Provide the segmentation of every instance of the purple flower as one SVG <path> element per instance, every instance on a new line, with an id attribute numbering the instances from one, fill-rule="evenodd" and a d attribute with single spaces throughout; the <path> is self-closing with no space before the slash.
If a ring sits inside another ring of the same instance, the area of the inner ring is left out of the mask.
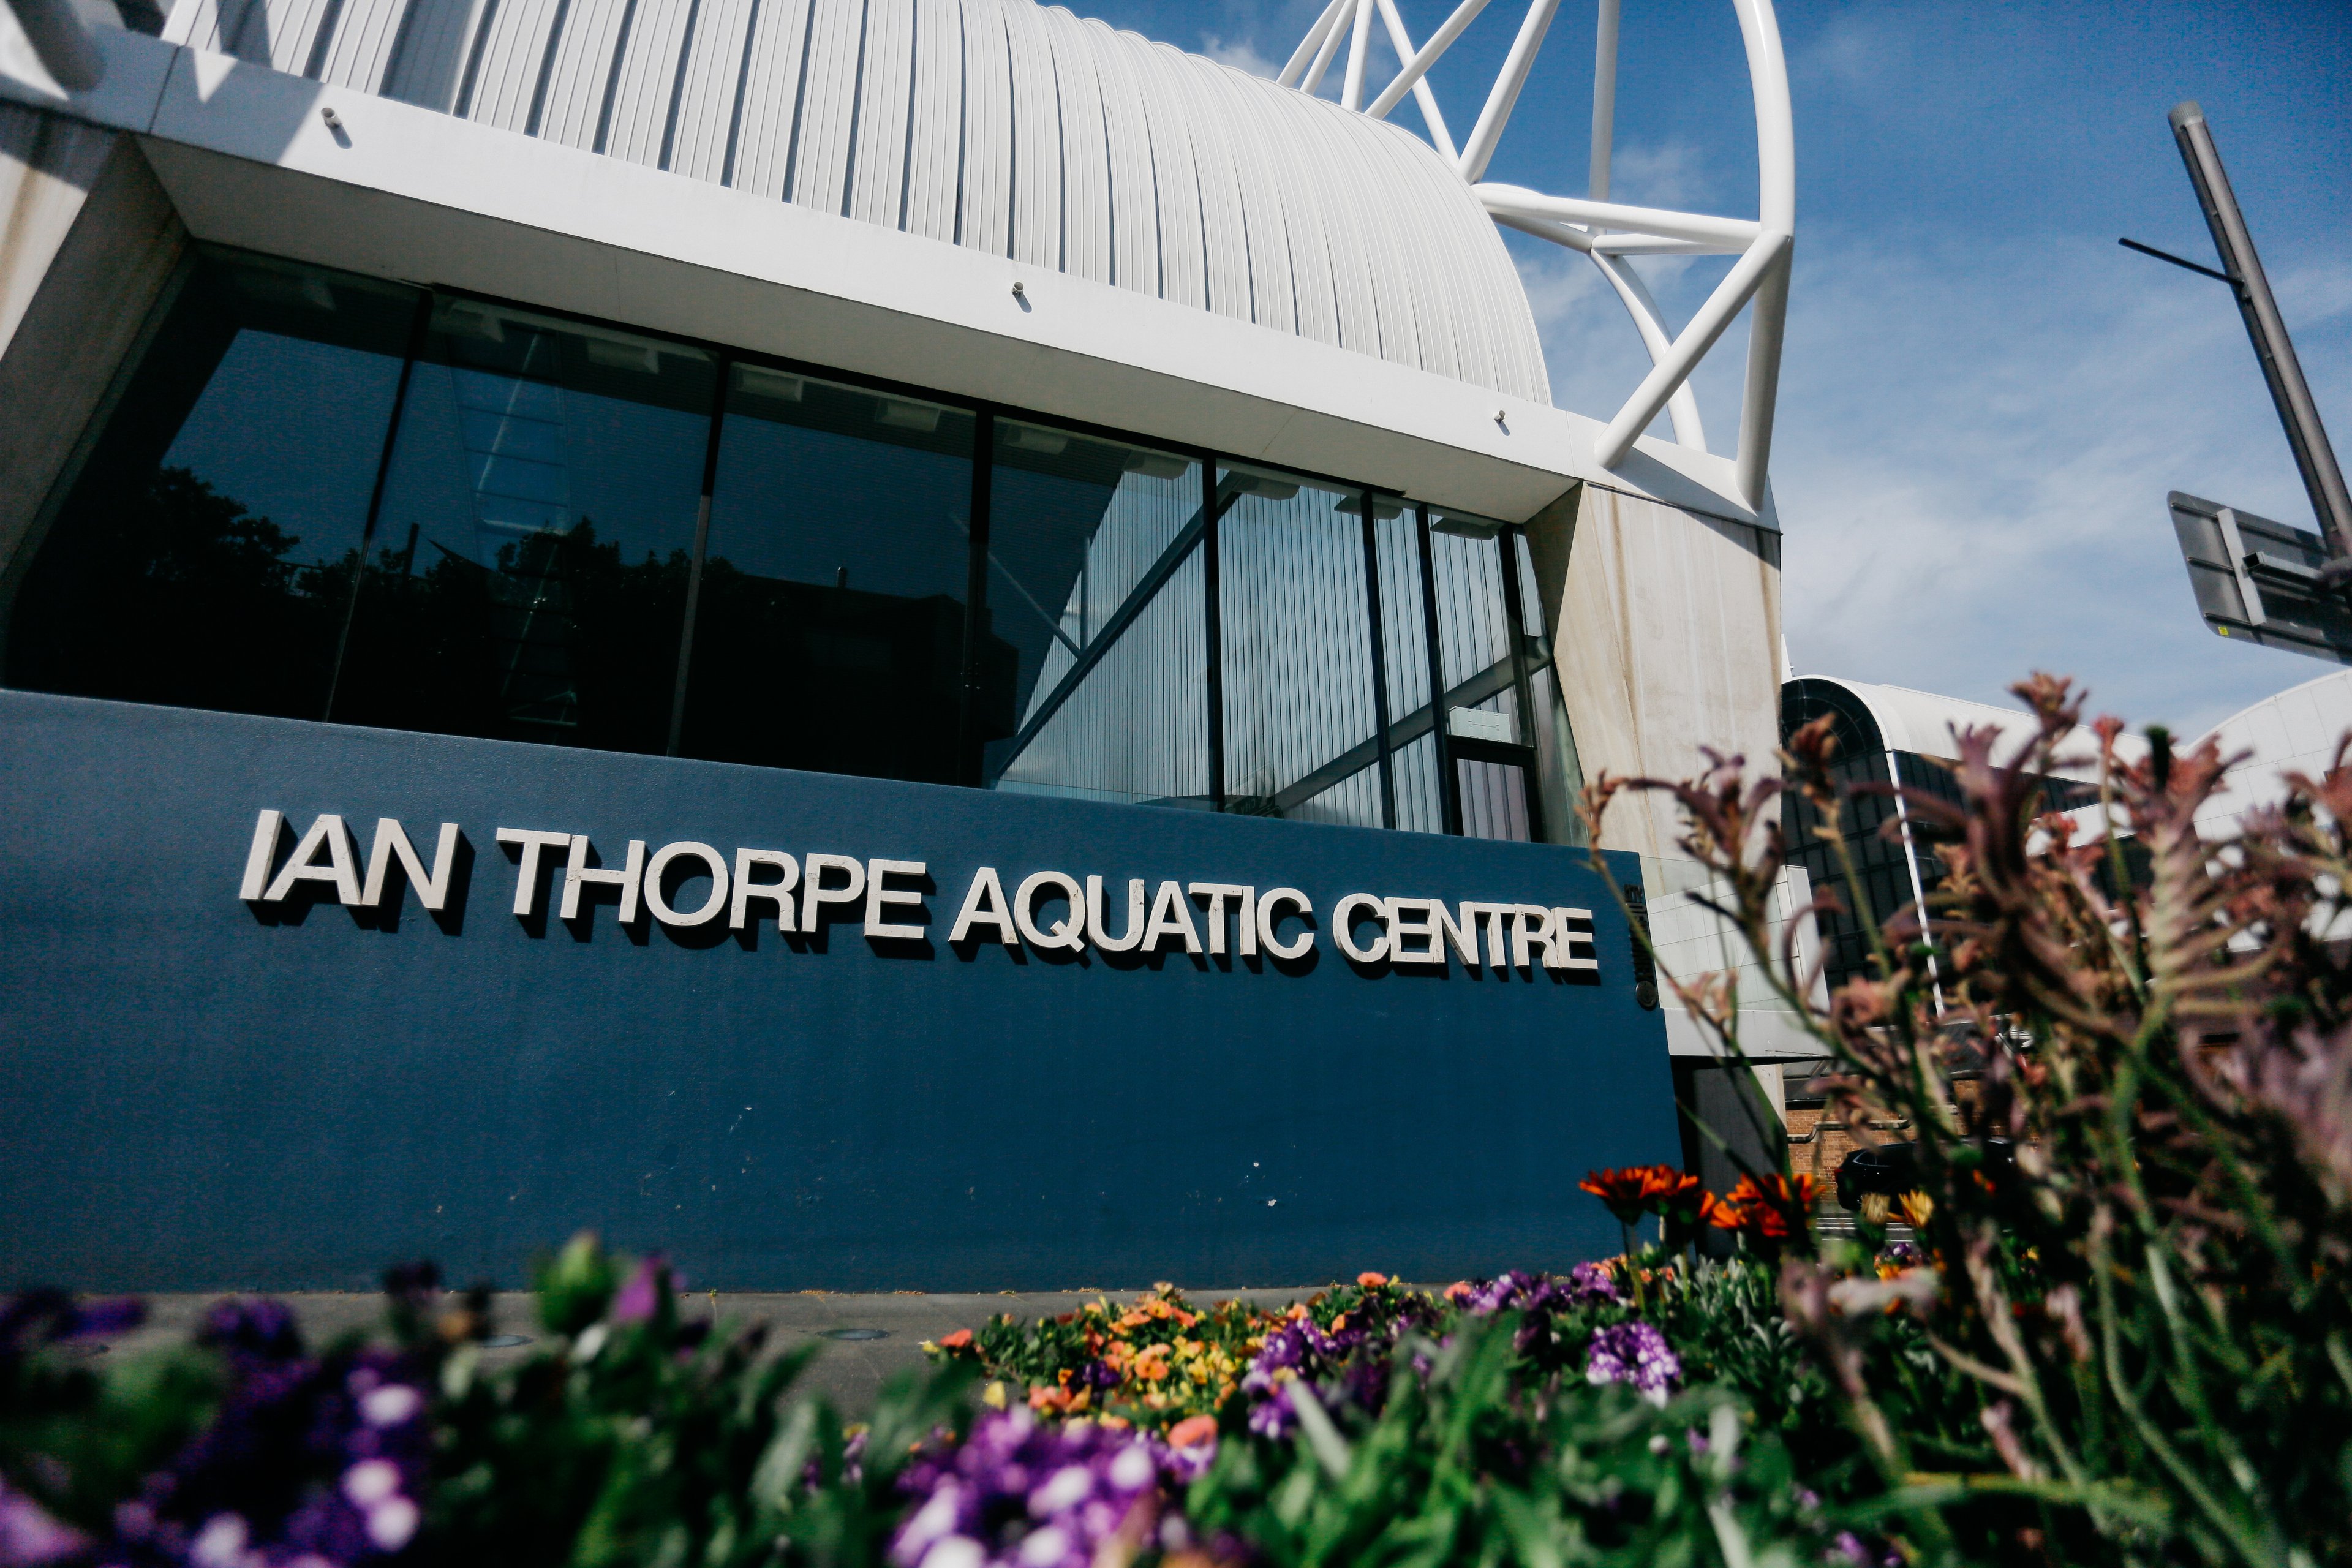
<path id="1" fill-rule="evenodd" d="M 47 1515 L 37 1503 L 0 1482 L 0 1568 L 42 1568 L 47 1564 L 63 1563 L 82 1554 L 90 1544 L 86 1537 Z"/>
<path id="2" fill-rule="evenodd" d="M 643 1260 L 631 1278 L 614 1296 L 607 1316 L 615 1324 L 647 1321 L 655 1316 L 661 1298 L 664 1280 L 667 1271 L 664 1260 L 657 1255 Z"/>
<path id="3" fill-rule="evenodd" d="M 1622 1305 L 1626 1299 L 1610 1269 L 1599 1263 L 1589 1262 L 1577 1265 L 1570 1270 L 1566 1293 L 1571 1302 L 1580 1304 L 1596 1302 Z"/>
<path id="4" fill-rule="evenodd" d="M 1587 1353 L 1586 1378 L 1591 1384 L 1626 1383 L 1652 1402 L 1663 1405 L 1670 1386 L 1681 1374 L 1681 1362 L 1657 1328 L 1635 1319 L 1602 1329 L 1594 1335 Z"/>
<path id="5" fill-rule="evenodd" d="M 926 1453 L 910 1467 L 899 1484 L 918 1503 L 890 1541 L 887 1556 L 896 1568 L 1088 1568 L 1101 1544 L 1120 1531 L 1137 1508 L 1154 1509 L 1162 1483 L 1188 1481 L 1209 1463 L 1213 1446 L 1174 1451 L 1154 1437 L 1084 1422 L 1043 1425 L 1024 1408 L 985 1415 L 961 1447 Z"/>
<path id="6" fill-rule="evenodd" d="M 274 1362 L 291 1361 L 303 1355 L 299 1331 L 290 1310 L 275 1300 L 230 1298 L 218 1302 L 209 1310 L 194 1338 L 199 1345 L 219 1350 L 231 1355 Z"/>
<path id="7" fill-rule="evenodd" d="M 1275 1387 L 1268 1395 L 1250 1409 L 1246 1419 L 1250 1430 L 1266 1437 L 1278 1439 L 1287 1436 L 1297 1424 L 1297 1418 L 1290 1403 L 1287 1386 Z"/>

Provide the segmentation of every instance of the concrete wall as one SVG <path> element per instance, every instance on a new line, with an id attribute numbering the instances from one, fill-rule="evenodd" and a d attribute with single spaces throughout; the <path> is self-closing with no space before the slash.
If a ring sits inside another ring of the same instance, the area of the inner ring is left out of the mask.
<path id="1" fill-rule="evenodd" d="M 0 408 L 8 412 L 0 421 L 0 574 L 11 567 L 184 251 L 188 235 L 130 136 L 41 110 L 0 103 Z"/>
<path id="2" fill-rule="evenodd" d="M 1583 773 L 1680 778 L 1698 771 L 1701 745 L 1746 755 L 1754 768 L 1771 769 L 1778 740 L 1781 628 L 1778 534 L 1765 529 L 1695 513 L 1587 484 L 1571 490 L 1528 523 L 1548 624 L 1565 678 L 1563 689 Z M 1672 858 L 1678 831 L 1670 800 L 1622 798 L 1604 824 L 1603 847 Z"/>

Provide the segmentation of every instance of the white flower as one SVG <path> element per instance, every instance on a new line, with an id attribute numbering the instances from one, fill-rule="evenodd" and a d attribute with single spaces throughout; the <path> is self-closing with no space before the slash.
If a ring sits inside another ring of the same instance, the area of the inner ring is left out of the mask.
<path id="1" fill-rule="evenodd" d="M 1107 1474 L 1113 1485 L 1123 1490 L 1139 1490 L 1152 1480 L 1155 1468 L 1150 1455 L 1142 1445 L 1139 1443 L 1125 1447 L 1113 1460 Z"/>
<path id="2" fill-rule="evenodd" d="M 359 1405 L 362 1415 L 370 1426 L 383 1427 L 398 1426 L 413 1418 L 423 1406 L 422 1395 L 414 1388 L 405 1384 L 391 1384 L 372 1390 L 360 1398 Z"/>
<path id="3" fill-rule="evenodd" d="M 1059 1470 L 1041 1488 L 1032 1494 L 1028 1509 L 1034 1517 L 1043 1518 L 1065 1511 L 1083 1501 L 1094 1489 L 1094 1477 L 1084 1465 L 1070 1465 Z"/>
<path id="4" fill-rule="evenodd" d="M 341 1486 L 344 1495 L 357 1508 L 366 1511 L 395 1496 L 399 1492 L 400 1474 L 395 1465 L 383 1458 L 370 1458 L 353 1465 L 345 1474 Z"/>
<path id="5" fill-rule="evenodd" d="M 1019 1553 L 1021 1562 L 1035 1568 L 1047 1568 L 1061 1562 L 1068 1552 L 1070 1543 L 1065 1531 L 1058 1527 L 1049 1526 L 1033 1533 L 1023 1541 Z"/>
<path id="6" fill-rule="evenodd" d="M 983 1568 L 987 1555 L 979 1542 L 966 1536 L 951 1535 L 939 1542 L 925 1554 L 919 1568 Z"/>
<path id="7" fill-rule="evenodd" d="M 419 1510 L 415 1503 L 404 1496 L 393 1496 L 371 1508 L 366 1513 L 366 1529 L 372 1542 L 386 1552 L 398 1551 L 413 1538 L 419 1524 Z"/>
<path id="8" fill-rule="evenodd" d="M 205 1523 L 190 1547 L 190 1561 L 200 1568 L 243 1568 L 250 1559 L 245 1549 L 248 1533 L 247 1522 L 236 1513 L 226 1512 L 215 1516 Z"/>

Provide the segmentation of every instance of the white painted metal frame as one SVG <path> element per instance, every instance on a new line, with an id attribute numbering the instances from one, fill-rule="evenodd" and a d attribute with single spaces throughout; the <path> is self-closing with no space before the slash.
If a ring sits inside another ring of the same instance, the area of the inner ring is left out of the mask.
<path id="1" fill-rule="evenodd" d="M 1594 460 L 1612 469 L 1625 460 L 1638 437 L 1663 410 L 1669 415 L 1677 444 L 1705 451 L 1706 440 L 1688 378 L 1743 308 L 1750 309 L 1747 369 L 1736 463 L 1738 489 L 1750 507 L 1762 508 L 1766 486 L 1793 241 L 1794 197 L 1793 128 L 1786 67 L 1771 0 L 1732 0 L 1748 59 L 1760 161 L 1759 216 L 1752 221 L 1630 205 L 1610 200 L 1620 0 L 1599 0 L 1588 195 L 1582 198 L 1542 194 L 1484 177 L 1560 0 L 1532 0 L 1467 141 L 1456 148 L 1425 75 L 1490 1 L 1464 0 L 1425 44 L 1415 48 L 1392 0 L 1330 0 L 1276 79 L 1312 94 L 1346 43 L 1342 107 L 1382 119 L 1410 94 L 1420 109 L 1433 145 L 1449 161 L 1498 224 L 1588 255 L 1622 301 L 1653 360 L 1653 368 L 1595 441 Z M 1672 331 L 1631 258 L 1639 255 L 1736 255 L 1736 264 L 1679 332 Z M 1374 13 L 1402 66 L 1386 87 L 1364 102 Z"/>

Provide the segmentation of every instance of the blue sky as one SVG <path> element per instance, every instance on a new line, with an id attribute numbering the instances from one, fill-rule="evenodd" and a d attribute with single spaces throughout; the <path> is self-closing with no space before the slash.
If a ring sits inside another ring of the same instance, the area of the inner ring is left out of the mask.
<path id="1" fill-rule="evenodd" d="M 2184 97 L 2203 103 L 2340 454 L 2352 458 L 2352 3 L 1823 3 L 1792 0 L 1780 10 L 1798 122 L 1800 229 L 1773 476 L 1785 533 L 1785 594 L 1791 657 L 1799 671 L 1885 681 L 1987 700 L 2034 668 L 2078 675 L 2102 710 L 2194 732 L 2257 698 L 2329 672 L 2329 665 L 2215 638 L 2196 616 L 2163 505 L 2175 488 L 2309 527 L 2309 510 L 2227 289 L 2116 247 L 2124 234 L 2210 264 L 2212 252 L 2164 117 Z M 1756 160 L 1744 59 L 1729 0 L 1625 0 L 1614 194 L 1619 199 L 1753 216 Z M 1556 402 L 1605 418 L 1647 366 L 1622 311 L 1582 258 L 1513 238 L 1545 338 Z M 1566 0 L 1489 176 L 1579 195 L 1587 167 L 1593 14 Z M 1078 11 L 1272 75 L 1320 7 L 1307 0 L 1075 0 Z M 1496 0 L 1432 77 L 1456 137 L 1465 134 L 1525 6 Z M 1727 341 L 1696 384 L 1718 451 L 1736 429 L 1740 354 Z M 1671 316 L 1688 311 L 1728 262 L 1643 264 Z M 1416 38 L 1449 13 L 1448 0 L 1399 0 Z"/>

